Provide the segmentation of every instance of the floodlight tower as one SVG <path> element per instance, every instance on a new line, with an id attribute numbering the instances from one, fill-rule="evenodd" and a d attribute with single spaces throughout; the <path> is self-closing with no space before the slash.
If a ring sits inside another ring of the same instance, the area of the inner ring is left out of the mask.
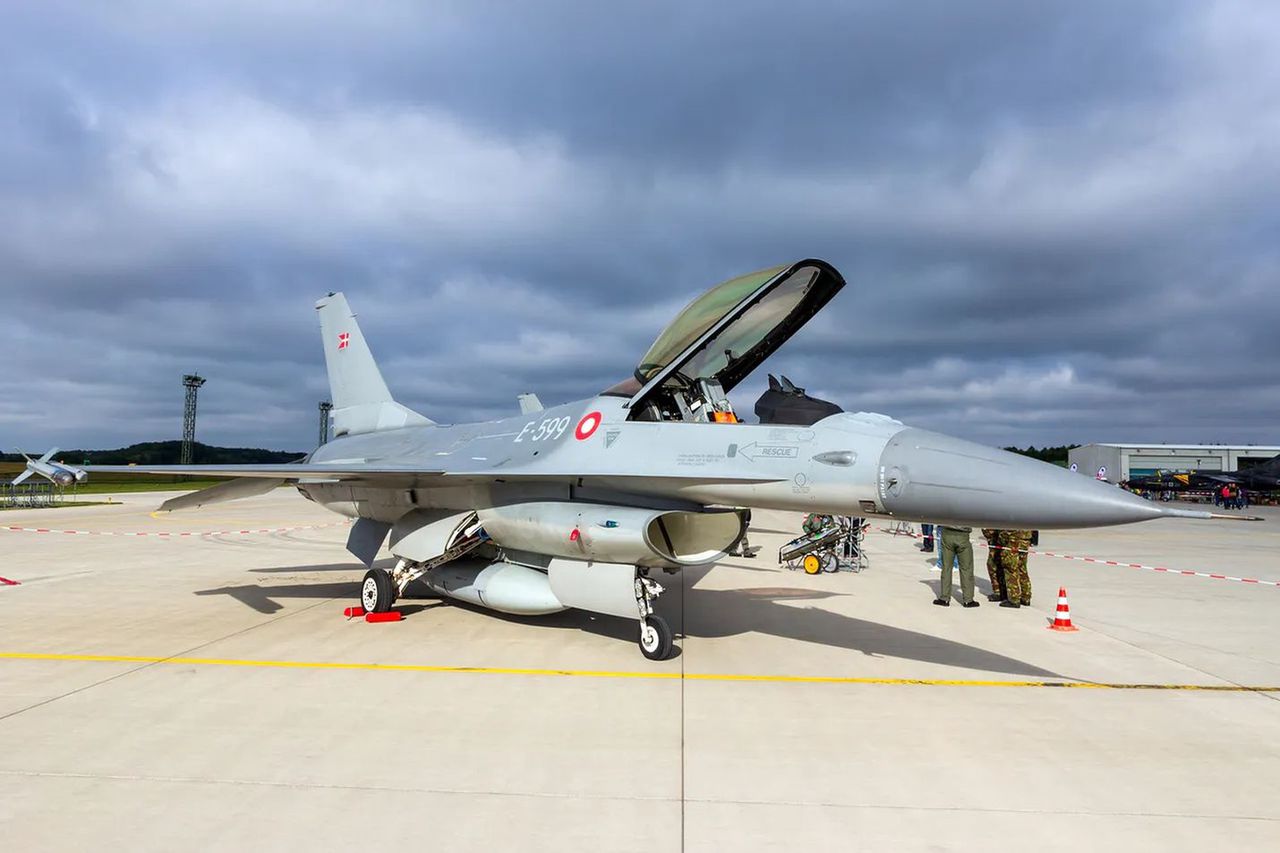
<path id="1" fill-rule="evenodd" d="M 180 456 L 180 464 L 187 465 L 192 464 L 195 433 L 198 389 L 205 383 L 205 379 L 196 374 L 183 375 L 183 384 L 186 389 L 184 410 L 183 433 Z"/>
<path id="2" fill-rule="evenodd" d="M 329 423 L 330 415 L 333 405 L 330 401 L 321 401 L 319 404 L 319 434 L 318 445 L 324 445 L 329 439 Z"/>

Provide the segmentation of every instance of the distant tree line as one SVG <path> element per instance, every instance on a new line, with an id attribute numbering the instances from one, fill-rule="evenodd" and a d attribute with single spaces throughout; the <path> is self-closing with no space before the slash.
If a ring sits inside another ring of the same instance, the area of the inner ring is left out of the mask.
<path id="1" fill-rule="evenodd" d="M 1045 462 L 1067 466 L 1069 450 L 1082 446 L 1078 444 L 1054 446 L 1037 448 L 1033 445 L 1023 448 L 1019 448 L 1011 446 L 1003 448 L 1007 451 L 1037 459 Z"/>
<path id="2" fill-rule="evenodd" d="M 145 442 L 114 450 L 60 450 L 56 458 L 71 464 L 127 465 L 129 464 L 150 465 L 179 464 L 181 441 Z M 304 452 L 275 451 L 257 448 L 228 448 L 212 446 L 196 442 L 193 446 L 193 464 L 281 464 L 295 461 L 305 456 Z M 0 462 L 23 462 L 22 456 L 17 454 L 0 454 Z M 36 449 L 32 451 L 36 456 L 44 451 Z"/>

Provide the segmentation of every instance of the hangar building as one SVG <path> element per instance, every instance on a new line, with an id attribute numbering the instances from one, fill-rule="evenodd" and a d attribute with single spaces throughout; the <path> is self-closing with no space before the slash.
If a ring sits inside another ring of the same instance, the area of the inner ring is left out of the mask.
<path id="1" fill-rule="evenodd" d="M 1190 445 L 1130 443 L 1126 444 L 1087 444 L 1069 451 L 1069 463 L 1075 464 L 1080 473 L 1093 476 L 1105 465 L 1107 479 L 1113 482 L 1122 482 L 1131 478 L 1153 474 L 1158 470 L 1181 472 L 1186 471 L 1227 471 L 1238 470 L 1271 459 L 1280 453 L 1280 446 L 1254 445 Z"/>

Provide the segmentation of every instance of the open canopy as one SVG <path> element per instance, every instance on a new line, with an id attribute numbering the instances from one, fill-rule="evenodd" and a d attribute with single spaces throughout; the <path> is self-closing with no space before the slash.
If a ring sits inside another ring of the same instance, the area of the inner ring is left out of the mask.
<path id="1" fill-rule="evenodd" d="M 822 261 L 810 259 L 758 271 L 723 282 L 697 297 L 663 330 L 635 369 L 634 378 L 609 390 L 614 393 L 633 393 L 633 408 L 656 390 L 665 386 L 687 388 L 701 381 L 717 382 L 726 393 L 739 383 L 811 319 L 846 283 L 833 267 Z"/>

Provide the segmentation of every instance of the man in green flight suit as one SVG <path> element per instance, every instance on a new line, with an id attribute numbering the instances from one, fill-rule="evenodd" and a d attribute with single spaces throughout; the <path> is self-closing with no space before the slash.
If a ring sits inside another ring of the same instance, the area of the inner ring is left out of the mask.
<path id="1" fill-rule="evenodd" d="M 939 597 L 934 601 L 934 605 L 949 606 L 952 592 L 952 577 L 953 565 L 958 557 L 962 602 L 962 606 L 968 608 L 979 607 L 978 602 L 974 600 L 973 552 L 969 528 L 942 526 L 941 531 L 941 584 Z"/>
<path id="2" fill-rule="evenodd" d="M 1000 563 L 1004 582 L 1003 590 L 1006 600 L 999 606 L 1016 608 L 1022 606 L 1029 606 L 1031 602 L 1031 586 L 1027 567 L 1032 531 L 1028 530 L 1006 530 L 1001 533 Z"/>

